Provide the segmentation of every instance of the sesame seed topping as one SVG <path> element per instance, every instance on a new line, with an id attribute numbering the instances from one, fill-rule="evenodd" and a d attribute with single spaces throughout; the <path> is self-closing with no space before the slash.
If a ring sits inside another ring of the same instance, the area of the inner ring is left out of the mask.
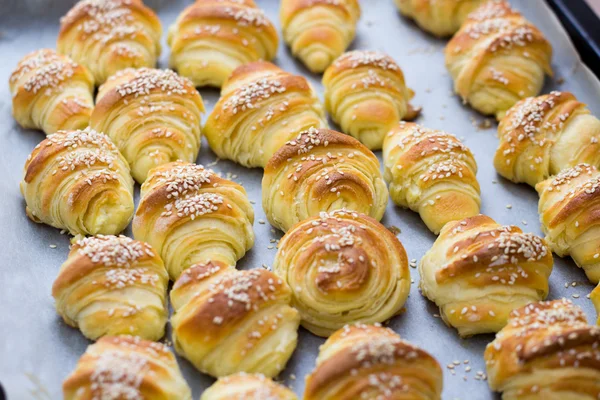
<path id="1" fill-rule="evenodd" d="M 154 257 L 155 254 L 151 247 L 146 243 L 134 240 L 125 236 L 98 235 L 94 237 L 88 237 L 77 241 L 78 253 L 89 258 L 93 263 L 101 263 L 107 266 L 120 266 L 118 267 L 130 266 L 141 258 L 150 257 Z"/>

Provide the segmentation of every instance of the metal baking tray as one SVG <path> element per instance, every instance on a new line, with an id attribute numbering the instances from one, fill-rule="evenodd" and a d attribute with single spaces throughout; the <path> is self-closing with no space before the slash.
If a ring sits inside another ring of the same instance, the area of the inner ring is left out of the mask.
<path id="1" fill-rule="evenodd" d="M 1 267 L 0 272 L 0 379 L 9 400 L 34 399 L 62 399 L 61 384 L 90 343 L 76 330 L 65 325 L 56 314 L 50 293 L 53 281 L 68 252 L 69 237 L 50 227 L 33 223 L 26 217 L 19 189 L 23 165 L 28 154 L 44 137 L 43 133 L 19 128 L 11 117 L 11 98 L 8 87 L 9 74 L 23 55 L 40 47 L 54 47 L 61 15 L 70 8 L 75 0 L 0 0 L 0 216 Z M 505 224 L 515 224 L 528 231 L 540 234 L 537 210 L 537 195 L 532 188 L 511 183 L 498 177 L 491 164 L 497 143 L 495 122 L 479 115 L 464 105 L 452 92 L 452 83 L 445 69 L 443 51 L 446 41 L 431 37 L 398 14 L 392 0 L 362 0 L 363 13 L 352 49 L 379 49 L 391 55 L 404 70 L 408 84 L 416 93 L 413 104 L 423 107 L 423 114 L 417 122 L 426 126 L 446 130 L 457 135 L 473 150 L 479 166 L 478 178 L 482 189 L 482 212 Z M 389 326 L 405 338 L 433 354 L 444 368 L 444 399 L 481 400 L 500 398 L 489 390 L 484 378 L 483 350 L 494 335 L 485 335 L 463 340 L 437 316 L 437 307 L 419 294 L 417 269 L 411 269 L 413 282 L 405 313 L 391 320 Z M 512 0 L 513 5 L 542 30 L 553 44 L 555 77 L 547 81 L 544 92 L 556 89 L 572 91 L 581 101 L 588 103 L 593 113 L 600 116 L 600 83 L 581 61 L 560 23 L 543 0 Z M 260 268 L 263 264 L 272 265 L 276 249 L 272 239 L 277 240 L 282 236 L 268 225 L 261 206 L 261 169 L 244 169 L 228 161 L 218 161 L 205 142 L 197 161 L 244 185 L 256 211 L 255 229 L 257 240 L 255 246 L 238 264 L 238 268 Z M 597 317 L 587 296 L 593 287 L 571 260 L 555 257 L 555 267 L 550 280 L 550 299 L 566 297 L 583 307 L 591 322 Z M 396 207 L 390 202 L 382 224 L 401 229 L 398 235 L 411 259 L 419 260 L 437 238 L 429 232 L 416 213 Z M 304 376 L 313 368 L 319 345 L 325 341 L 301 329 L 299 344 L 286 369 L 279 378 L 300 395 L 304 387 Z M 190 0 L 147 0 L 147 4 L 156 10 L 166 30 Z M 293 58 L 282 42 L 275 62 L 286 70 L 308 77 L 322 96 L 320 76 L 311 74 Z M 196 399 L 213 380 L 197 371 L 186 361 L 180 358 L 179 363 Z M 278 26 L 278 0 L 256 0 Z M 210 112 L 218 97 L 218 90 L 204 88 L 201 92 Z M 166 68 L 169 50 L 165 42 L 160 66 Z"/>

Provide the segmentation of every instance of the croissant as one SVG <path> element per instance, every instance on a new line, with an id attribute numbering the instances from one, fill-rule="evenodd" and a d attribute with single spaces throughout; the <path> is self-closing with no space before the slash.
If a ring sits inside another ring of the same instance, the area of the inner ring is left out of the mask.
<path id="1" fill-rule="evenodd" d="M 574 167 L 566 169 L 554 177 L 546 180 L 535 186 L 540 196 L 539 205 L 540 221 L 548 243 L 554 252 L 561 257 L 570 255 L 578 266 L 583 269 L 590 281 L 597 284 L 600 280 L 600 173 L 595 167 L 585 164 L 580 164 Z"/>
<path id="2" fill-rule="evenodd" d="M 62 131 L 50 135 L 35 148 L 28 158 L 24 168 L 24 177 L 21 183 L 21 190 L 26 202 L 26 213 L 31 220 L 69 231 L 73 235 L 117 234 L 126 228 L 134 214 L 133 184 L 127 163 L 107 136 L 86 127 L 86 130 Z"/>
<path id="3" fill-rule="evenodd" d="M 265 214 L 272 225 L 284 231 L 288 230 L 295 224 L 310 217 L 317 216 L 323 211 L 331 211 L 344 208 L 368 215 L 377 220 L 382 218 L 387 204 L 388 192 L 382 177 L 378 160 L 375 155 L 359 142 L 351 137 L 331 130 L 310 128 L 288 142 L 274 154 L 265 168 L 262 183 L 262 203 Z"/>
<path id="4" fill-rule="evenodd" d="M 286 387 L 274 382 L 270 379 L 258 374 L 253 374 L 240 373 L 219 379 L 213 385 L 203 392 L 200 400 L 297 400 L 296 395 Z"/>
<path id="5" fill-rule="evenodd" d="M 358 0 L 282 0 L 280 10 L 280 20 L 282 27 L 284 40 L 289 45 L 294 56 L 298 57 L 313 73 L 321 73 L 338 57 L 345 51 L 355 37 L 356 26 L 361 14 L 360 6 Z"/>
<path id="6" fill-rule="evenodd" d="M 597 314 L 598 315 L 596 324 L 600 326 L 600 285 L 597 285 L 595 289 L 591 291 L 590 298 L 593 304 Z"/>
<path id="7" fill-rule="evenodd" d="M 489 0 L 470 14 L 460 29 L 449 42 L 445 51 L 446 65 L 454 81 L 454 91 L 476 110 L 484 114 L 495 115 L 499 121 L 508 110 L 521 99 L 539 94 L 543 86 L 545 75 L 552 75 L 551 61 L 552 55 L 552 47 L 540 30 L 528 21 L 518 12 L 510 7 L 509 3 L 503 0 Z"/>
<path id="8" fill-rule="evenodd" d="M 100 87 L 97 98 L 97 104 L 92 115 L 90 124 L 94 129 L 106 133 L 114 142 L 130 164 L 133 178 L 140 183 L 144 182 L 150 169 L 169 162 L 180 160 L 195 162 L 200 146 L 200 132 L 201 114 L 204 110 L 203 100 L 190 81 L 169 70 L 163 70 L 143 68 L 138 70 L 130 69 L 122 70 L 112 76 Z"/>
<path id="9" fill-rule="evenodd" d="M 13 114 L 17 122 L 24 128 L 41 129 L 47 134 L 52 134 L 60 130 L 81 129 L 87 127 L 94 104 L 93 98 L 94 82 L 93 76 L 85 67 L 74 62 L 67 56 L 61 55 L 50 49 L 42 49 L 25 55 L 11 75 L 9 82 L 13 105 Z"/>
<path id="10" fill-rule="evenodd" d="M 359 324 L 345 327 L 337 331 L 321 346 L 314 371 L 307 376 L 304 400 L 394 399 L 428 400 L 440 400 L 443 382 L 441 368 L 438 362 L 427 352 L 403 340 L 390 329 L 375 325 Z"/>
<path id="11" fill-rule="evenodd" d="M 396 204 L 417 211 L 429 229 L 437 234 L 447 222 L 459 220 L 479 214 L 480 206 L 480 188 L 476 178 L 477 164 L 470 150 L 453 135 L 440 131 L 427 129 L 416 124 L 402 122 L 391 130 L 385 138 L 383 147 L 384 177 L 388 183 L 392 199 Z"/>
<path id="12" fill-rule="evenodd" d="M 385 134 L 401 120 L 411 120 L 417 117 L 420 112 L 420 108 L 415 108 L 408 103 L 415 93 L 406 87 L 403 72 L 392 58 L 382 53 L 371 51 L 350 51 L 341 56 L 324 72 L 323 83 L 325 91 L 325 106 L 334 121 L 341 127 L 342 131 L 356 138 L 372 150 L 381 150 Z"/>
<path id="13" fill-rule="evenodd" d="M 184 270 L 194 264 L 211 260 L 222 261 L 228 265 L 233 265 L 253 246 L 254 240 L 253 228 L 254 212 L 243 187 L 233 182 L 220 177 L 198 165 L 181 162 L 174 162 L 157 167 L 151 170 L 141 189 L 141 199 L 133 221 L 132 231 L 135 238 L 148 243 L 161 255 L 171 279 L 176 280 Z"/>
<path id="14" fill-rule="evenodd" d="M 170 28 L 168 34 L 168 43 L 171 48 L 170 65 L 182 75 L 191 79 L 196 86 L 213 86 L 220 87 L 237 67 L 257 60 L 272 60 L 276 55 L 278 44 L 277 30 L 261 9 L 257 7 L 253 0 L 197 0 L 194 4 L 185 9 Z"/>
<path id="15" fill-rule="evenodd" d="M 142 0 L 80 0 L 61 20 L 61 25 L 57 43 L 58 52 L 69 56 L 89 69 L 93 75 L 97 84 L 103 84 L 108 77 L 120 70 L 128 68 L 153 67 L 156 63 L 161 51 L 160 43 L 162 32 L 160 21 L 154 12 L 143 4 Z"/>
<path id="16" fill-rule="evenodd" d="M 560 400 L 565 399 L 592 400 L 600 397 L 600 328 L 588 325 L 585 315 L 579 306 L 575 306 L 570 300 L 562 299 L 553 301 L 533 303 L 512 311 L 507 325 L 496 335 L 496 339 L 487 346 L 484 354 L 490 388 L 495 391 L 503 392 L 502 400 L 535 400 L 539 399 Z"/>
<path id="17" fill-rule="evenodd" d="M 170 318 L 173 329 L 173 341 L 176 351 L 191 362 L 198 370 L 216 377 L 222 377 L 238 372 L 259 373 L 269 377 L 275 376 L 282 371 L 296 346 L 300 316 L 294 308 L 290 307 L 291 291 L 284 282 L 271 272 L 261 269 L 239 271 L 224 262 L 211 262 L 198 264 L 184 271 L 174 285 L 170 295 L 175 314 Z"/>
<path id="18" fill-rule="evenodd" d="M 498 130 L 500 142 L 494 158 L 494 166 L 499 174 L 515 183 L 524 182 L 532 186 L 557 173 L 566 168 L 573 167 L 581 162 L 600 167 L 600 120 L 592 115 L 585 104 L 579 102 L 570 92 L 553 92 L 548 95 L 522 100 L 509 110 L 500 123 Z"/>
<path id="19" fill-rule="evenodd" d="M 307 219 L 297 224 L 280 240 L 272 271 L 286 281 L 292 291 L 292 305 L 300 312 L 303 326 L 316 335 L 326 337 L 345 325 L 358 322 L 371 323 L 382 322 L 400 313 L 409 293 L 411 284 L 407 256 L 402 244 L 387 228 L 368 216 L 347 210 L 338 210 L 331 213 L 322 212 L 320 216 Z"/>
<path id="20" fill-rule="evenodd" d="M 436 304 L 445 323 L 457 329 L 460 336 L 465 337 L 481 333 L 496 332 L 503 328 L 511 311 L 526 304 L 544 299 L 549 291 L 548 281 L 553 265 L 551 250 L 544 240 L 532 234 L 524 233 L 517 226 L 501 226 L 485 214 L 461 220 L 450 222 L 443 227 L 439 236 L 431 248 L 420 261 L 419 270 L 421 279 L 420 288 L 425 296 Z"/>
<path id="21" fill-rule="evenodd" d="M 168 314 L 166 299 L 169 277 L 161 259 L 149 245 L 123 236 L 109 236 L 99 235 L 78 240 L 71 249 L 68 259 L 62 266 L 52 288 L 52 294 L 56 301 L 56 310 L 68 325 L 79 328 L 88 339 L 95 340 L 102 336 L 129 334 L 150 340 L 158 340 L 163 337 Z"/>
<path id="22" fill-rule="evenodd" d="M 212 150 L 221 158 L 230 159 L 246 167 L 265 167 L 270 157 L 289 140 L 293 138 L 301 131 L 311 127 L 324 128 L 328 126 L 324 110 L 313 88 L 304 77 L 290 74 L 267 62 L 255 62 L 237 68 L 223 86 L 222 95 L 208 118 L 204 129 L 204 133 Z"/>
<path id="23" fill-rule="evenodd" d="M 133 336 L 111 336 L 102 338 L 97 342 L 89 346 L 77 364 L 76 368 L 66 379 L 63 384 L 64 400 L 132 399 L 192 400 L 192 395 L 190 389 L 182 375 L 175 358 L 169 349 L 163 344 L 144 340 Z"/>

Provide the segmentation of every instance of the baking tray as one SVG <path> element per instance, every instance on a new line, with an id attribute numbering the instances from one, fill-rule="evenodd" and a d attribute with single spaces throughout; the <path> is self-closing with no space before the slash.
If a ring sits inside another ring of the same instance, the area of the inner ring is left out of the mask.
<path id="1" fill-rule="evenodd" d="M 25 216 L 24 203 L 18 188 L 26 156 L 45 137 L 41 132 L 20 129 L 12 119 L 8 76 L 23 54 L 41 47 L 54 47 L 58 29 L 58 19 L 75 2 L 56 0 L 0 0 L 0 189 L 0 256 L 0 381 L 5 388 L 9 400 L 34 399 L 61 399 L 61 383 L 90 343 L 76 330 L 64 325 L 55 312 L 50 287 L 68 252 L 69 238 L 50 227 L 34 224 Z M 417 92 L 413 104 L 423 106 L 423 115 L 416 121 L 430 128 L 444 129 L 459 136 L 473 151 L 479 166 L 478 178 L 482 188 L 482 212 L 505 224 L 514 224 L 540 235 L 537 210 L 537 195 L 532 188 L 503 180 L 493 171 L 492 160 L 497 143 L 496 124 L 471 110 L 452 94 L 452 83 L 445 69 L 443 51 L 446 41 L 433 38 L 399 15 L 392 0 L 362 0 L 363 13 L 352 48 L 382 50 L 394 57 L 404 70 L 408 84 Z M 500 398 L 490 392 L 481 375 L 484 371 L 483 350 L 494 335 L 485 335 L 463 340 L 437 316 L 437 307 L 419 294 L 417 269 L 411 269 L 413 282 L 405 313 L 391 320 L 389 326 L 403 337 L 433 354 L 444 368 L 444 399 L 481 400 Z M 512 0 L 513 5 L 519 9 L 545 33 L 554 46 L 555 78 L 547 82 L 544 93 L 554 89 L 572 91 L 580 100 L 589 104 L 593 113 L 600 116 L 600 83 L 580 61 L 577 53 L 557 19 L 543 0 Z M 269 226 L 261 207 L 261 169 L 245 169 L 227 161 L 217 161 L 205 141 L 197 161 L 244 185 L 254 205 L 256 241 L 254 248 L 238 263 L 238 268 L 260 268 L 262 264 L 272 265 L 276 250 L 272 241 L 282 235 Z M 550 282 L 550 298 L 568 297 L 583 308 L 591 322 L 597 317 L 587 296 L 593 287 L 571 260 L 557 258 Z M 437 238 L 428 231 L 416 213 L 398 208 L 390 202 L 382 224 L 400 229 L 398 236 L 407 250 L 410 259 L 419 260 Z M 313 368 L 319 345 L 325 341 L 301 329 L 298 347 L 280 379 L 301 395 L 304 385 L 304 376 Z M 307 76 L 322 97 L 321 77 L 311 74 L 293 58 L 282 43 L 275 62 L 287 71 Z M 166 29 L 190 1 L 148 0 L 147 4 L 157 11 Z M 197 371 L 181 357 L 179 363 L 196 399 L 213 380 Z M 278 0 L 257 0 L 277 26 Z M 218 91 L 200 90 L 210 112 L 218 97 Z M 166 67 L 169 49 L 165 44 L 160 66 Z M 459 363 L 450 370 L 448 364 Z"/>

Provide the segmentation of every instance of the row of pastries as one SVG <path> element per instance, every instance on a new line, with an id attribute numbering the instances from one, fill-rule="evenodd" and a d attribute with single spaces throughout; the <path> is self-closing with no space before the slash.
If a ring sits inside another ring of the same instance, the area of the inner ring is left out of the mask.
<path id="1" fill-rule="evenodd" d="M 280 374 L 297 346 L 299 325 L 327 340 L 320 350 L 314 371 L 307 377 L 304 399 L 441 398 L 443 373 L 436 359 L 379 324 L 402 312 L 411 283 L 407 253 L 397 237 L 380 223 L 389 200 L 418 213 L 426 226 L 439 237 L 419 263 L 420 290 L 439 307 L 442 319 L 464 337 L 481 333 L 500 332 L 484 353 L 492 387 L 509 399 L 534 399 L 542 394 L 592 399 L 600 395 L 598 329 L 588 324 L 580 309 L 566 300 L 547 301 L 553 254 L 570 255 L 595 284 L 600 278 L 600 248 L 595 217 L 600 121 L 570 93 L 555 92 L 538 98 L 546 74 L 550 75 L 551 46 L 540 31 L 503 0 L 395 0 L 400 11 L 437 36 L 454 35 L 446 48 L 446 63 L 458 94 L 477 111 L 498 117 L 500 144 L 493 162 L 500 176 L 537 187 L 544 239 L 479 214 L 481 201 L 474 154 L 455 135 L 409 122 L 420 114 L 400 67 L 389 55 L 373 51 L 345 51 L 354 37 L 360 10 L 357 0 L 282 0 L 280 13 L 284 40 L 313 73 L 323 72 L 324 106 L 306 78 L 288 73 L 271 63 L 279 42 L 274 26 L 252 0 L 198 0 L 182 12 L 168 34 L 171 70 L 154 69 L 160 50 L 161 25 L 156 15 L 139 0 L 81 0 L 62 20 L 56 51 L 45 48 L 24 57 L 10 79 L 14 117 L 22 127 L 41 129 L 48 135 L 28 157 L 21 186 L 28 217 L 76 235 L 73 246 L 51 289 L 59 316 L 93 341 L 63 386 L 65 399 L 192 399 L 171 350 L 159 343 L 170 321 L 174 349 L 201 371 L 219 379 L 200 399 L 295 399 L 293 392 L 269 379 Z M 216 155 L 247 167 L 263 167 L 262 204 L 269 223 L 284 232 L 271 270 L 236 270 L 235 265 L 254 244 L 254 212 L 244 188 L 195 163 L 203 134 Z M 202 128 L 203 101 L 195 86 L 220 86 L 222 95 Z M 134 179 L 142 186 L 137 210 L 133 198 Z M 329 129 L 326 111 L 345 134 Z M 118 236 L 132 222 L 134 239 Z M 600 308 L 600 291 L 596 288 L 591 298 Z M 373 151 L 382 149 L 383 169 Z M 175 313 L 169 317 L 168 299 Z"/>

